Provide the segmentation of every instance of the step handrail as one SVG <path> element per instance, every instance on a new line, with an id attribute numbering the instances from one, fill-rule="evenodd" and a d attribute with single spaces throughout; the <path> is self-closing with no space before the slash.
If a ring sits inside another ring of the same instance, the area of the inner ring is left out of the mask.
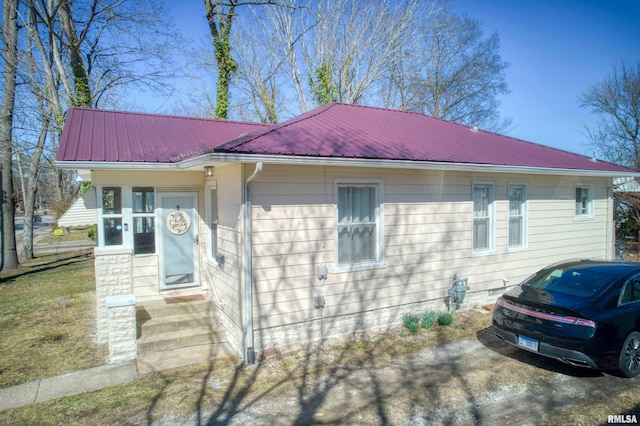
<path id="1" fill-rule="evenodd" d="M 209 287 L 213 290 L 213 292 L 215 299 L 216 306 L 220 309 L 222 309 L 225 304 L 220 298 L 218 294 L 214 284 L 213 285 L 213 280 L 210 272 L 208 267 L 204 266 L 207 272 L 208 280 Z"/>

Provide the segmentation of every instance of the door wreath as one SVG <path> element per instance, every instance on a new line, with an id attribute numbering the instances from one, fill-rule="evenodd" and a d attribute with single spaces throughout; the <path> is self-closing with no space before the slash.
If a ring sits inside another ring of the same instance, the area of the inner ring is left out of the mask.
<path id="1" fill-rule="evenodd" d="M 190 229 L 191 223 L 189 216 L 183 211 L 179 210 L 175 210 L 168 215 L 166 221 L 166 225 L 168 230 L 173 234 L 177 235 L 181 235 L 185 233 Z"/>

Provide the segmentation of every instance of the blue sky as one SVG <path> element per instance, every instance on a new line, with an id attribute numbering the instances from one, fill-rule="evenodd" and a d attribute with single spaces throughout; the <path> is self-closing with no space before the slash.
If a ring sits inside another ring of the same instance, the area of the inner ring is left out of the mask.
<path id="1" fill-rule="evenodd" d="M 500 53 L 504 61 L 509 63 L 506 74 L 511 93 L 502 98 L 501 114 L 512 118 L 514 127 L 508 134 L 514 137 L 590 156 L 594 153 L 586 145 L 584 125 L 596 122 L 596 117 L 580 107 L 578 98 L 582 92 L 611 73 L 616 62 L 623 58 L 630 65 L 640 64 L 640 0 L 458 0 L 453 4 L 471 18 L 480 21 L 485 37 L 494 32 L 499 34 L 501 45 Z M 200 0 L 193 0 L 188 2 L 168 2 L 177 27 L 196 40 L 208 40 L 208 29 L 204 15 L 204 6 Z"/>
<path id="2" fill-rule="evenodd" d="M 514 128 L 508 135 L 530 141 L 590 156 L 592 152 L 586 145 L 584 123 L 595 123 L 596 117 L 580 107 L 578 98 L 582 92 L 611 73 L 616 62 L 623 58 L 628 65 L 640 64 L 640 0 L 460 0 L 458 4 L 470 17 L 481 22 L 485 35 L 497 31 L 500 37 L 502 58 L 510 64 L 506 74 L 511 93 L 502 98 L 502 114 L 513 118 Z"/>

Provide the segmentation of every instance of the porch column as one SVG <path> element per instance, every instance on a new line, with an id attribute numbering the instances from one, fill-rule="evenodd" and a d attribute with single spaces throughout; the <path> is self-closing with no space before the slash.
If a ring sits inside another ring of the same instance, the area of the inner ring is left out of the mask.
<path id="1" fill-rule="evenodd" d="M 109 343 L 109 316 L 108 309 L 106 305 L 106 298 L 110 296 L 130 295 L 133 294 L 132 261 L 132 249 L 99 249 L 94 249 L 95 263 L 96 291 L 97 325 L 97 339 L 99 344 Z"/>
<path id="2" fill-rule="evenodd" d="M 109 329 L 109 349 L 110 363 L 112 364 L 135 360 L 137 356 L 137 344 L 136 339 L 137 335 L 136 324 L 136 308 L 135 310 L 136 299 L 134 295 L 130 294 L 129 295 L 111 296 L 107 297 L 105 305 L 108 311 Z"/>

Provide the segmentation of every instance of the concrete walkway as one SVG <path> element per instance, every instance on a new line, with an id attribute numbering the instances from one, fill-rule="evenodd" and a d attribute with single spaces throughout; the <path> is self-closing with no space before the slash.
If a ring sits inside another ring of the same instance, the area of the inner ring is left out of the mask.
<path id="1" fill-rule="evenodd" d="M 32 381 L 8 388 L 0 389 L 0 411 L 58 398 L 92 391 L 132 381 L 138 377 L 137 367 L 135 361 L 125 363 L 106 365 L 69 373 L 63 375 Z"/>

